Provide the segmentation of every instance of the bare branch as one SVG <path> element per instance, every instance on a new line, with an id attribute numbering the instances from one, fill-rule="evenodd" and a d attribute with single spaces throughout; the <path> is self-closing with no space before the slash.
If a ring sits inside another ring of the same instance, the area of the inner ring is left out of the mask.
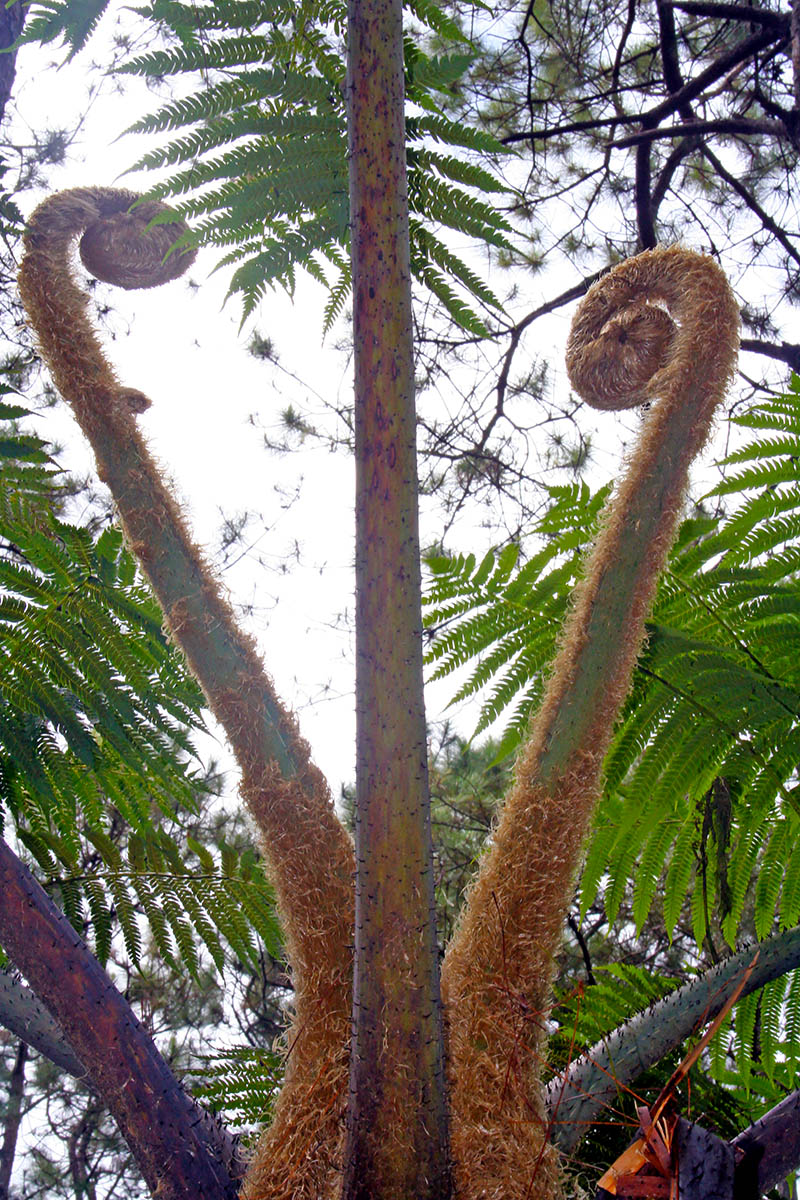
<path id="1" fill-rule="evenodd" d="M 800 265 L 800 253 L 794 246 L 785 232 L 777 223 L 761 206 L 755 198 L 739 179 L 726 170 L 721 162 L 708 147 L 704 147 L 702 152 L 715 171 L 744 202 L 747 206 L 760 220 L 764 228 L 770 232 L 783 247 L 793 260 Z"/>
<path id="2" fill-rule="evenodd" d="M 774 31 L 770 29 L 753 35 L 719 57 L 677 92 L 657 105 L 642 116 L 642 124 L 657 124 L 666 117 L 680 110 L 683 105 L 700 96 L 708 86 L 725 75 L 734 67 L 759 53 L 767 47 L 774 44 L 780 44 L 784 39 L 783 34 L 776 38 Z"/>
<path id="3" fill-rule="evenodd" d="M 509 346 L 504 357 L 496 389 L 497 399 L 495 412 L 481 440 L 479 450 L 485 446 L 489 434 L 503 412 L 504 404 L 512 362 L 523 332 L 530 325 L 539 318 L 562 307 L 583 296 L 593 284 L 607 271 L 606 267 L 582 280 L 551 300 L 541 305 L 516 324 L 512 330 Z"/>
<path id="4" fill-rule="evenodd" d="M 628 148 L 657 140 L 684 137 L 688 135 L 697 136 L 706 133 L 737 134 L 755 134 L 782 137 L 790 136 L 786 126 L 783 122 L 774 120 L 742 118 L 719 118 L 710 120 L 698 120 L 686 121 L 678 125 L 651 129 L 645 129 L 615 140 L 611 144 L 614 149 Z"/>
<path id="5" fill-rule="evenodd" d="M 789 25 L 789 19 L 786 14 L 736 3 L 707 3 L 702 0 L 663 0 L 665 6 L 691 14 L 720 19 L 740 20 L 766 27 L 787 34 Z"/>
<path id="6" fill-rule="evenodd" d="M 800 345 L 782 341 L 779 345 L 758 339 L 750 338 L 742 338 L 740 344 L 742 350 L 758 353 L 775 360 L 784 362 L 792 368 L 792 370 L 800 374 Z"/>

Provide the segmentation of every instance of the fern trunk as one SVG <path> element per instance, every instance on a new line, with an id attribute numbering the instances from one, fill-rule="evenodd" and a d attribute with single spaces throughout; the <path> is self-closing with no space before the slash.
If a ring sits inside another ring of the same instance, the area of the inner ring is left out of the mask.
<path id="1" fill-rule="evenodd" d="M 760 1119 L 737 1136 L 732 1143 L 738 1159 L 736 1178 L 738 1196 L 761 1196 L 782 1184 L 791 1172 L 796 1172 L 800 1156 L 800 1090 L 795 1090 Z"/>
<path id="2" fill-rule="evenodd" d="M 198 1108 L 182 1088 L 120 992 L 70 924 L 4 840 L 0 839 L 0 939 L 4 948 L 51 1011 L 85 1068 L 85 1074 L 119 1125 L 150 1191 L 161 1200 L 235 1200 L 238 1190 L 232 1146 L 218 1123 Z"/>
<path id="3" fill-rule="evenodd" d="M 434 1200 L 450 1195 L 448 1142 L 434 902 L 422 666 L 419 550 L 409 246 L 405 157 L 402 7 L 400 0 L 354 0 L 350 3 L 348 80 L 355 364 L 357 678 L 356 911 L 353 1027 L 343 1198 L 347 1200 Z"/>
<path id="4" fill-rule="evenodd" d="M 0 975 L 0 1025 L 14 1034 L 28 1045 L 75 1078 L 83 1078 L 86 1069 L 76 1056 L 50 1012 L 31 989 L 18 980 L 7 970 L 1 970 Z"/>
<path id="5" fill-rule="evenodd" d="M 546 1095 L 552 1142 L 564 1153 L 572 1153 L 601 1110 L 611 1107 L 617 1094 L 683 1042 L 695 1031 L 715 1018 L 736 988 L 742 983 L 741 998 L 753 993 L 771 981 L 800 967 L 800 926 L 771 937 L 757 946 L 749 945 L 636 1015 L 571 1063 L 568 1069 L 548 1085 Z"/>

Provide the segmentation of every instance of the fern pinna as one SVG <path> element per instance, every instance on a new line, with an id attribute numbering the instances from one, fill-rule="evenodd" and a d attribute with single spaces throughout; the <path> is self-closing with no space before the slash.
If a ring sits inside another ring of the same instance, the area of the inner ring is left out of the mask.
<path id="1" fill-rule="evenodd" d="M 344 37 L 345 0 L 236 0 L 204 5 L 157 2 L 135 10 L 148 26 L 157 29 L 167 47 L 128 59 L 119 70 L 151 80 L 187 80 L 194 89 L 134 123 L 128 132 L 176 136 L 141 157 L 134 167 L 158 170 L 162 178 L 149 194 L 172 199 L 181 215 L 192 219 L 195 238 L 224 250 L 219 266 L 235 266 L 228 293 L 241 294 L 245 319 L 270 287 L 279 284 L 292 290 L 299 266 L 328 288 L 325 330 L 339 317 L 351 291 Z M 511 152 L 489 134 L 448 119 L 445 95 L 472 62 L 471 46 L 458 25 L 432 0 L 410 0 L 405 9 L 416 28 L 456 45 L 454 54 L 426 55 L 418 39 L 406 38 L 407 143 L 412 272 L 461 327 L 478 336 L 488 332 L 481 311 L 497 313 L 502 306 L 490 288 L 453 247 L 452 234 L 509 250 L 509 227 L 497 199 L 509 190 L 493 171 L 493 162 Z M 107 6 L 107 0 L 46 0 L 32 4 L 25 39 L 47 41 L 63 38 L 74 54 L 83 47 Z"/>

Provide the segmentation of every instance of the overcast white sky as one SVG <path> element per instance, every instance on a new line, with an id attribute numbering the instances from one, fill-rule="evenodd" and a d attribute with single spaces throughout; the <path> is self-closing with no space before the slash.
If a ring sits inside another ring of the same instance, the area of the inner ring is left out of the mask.
<path id="1" fill-rule="evenodd" d="M 346 628 L 332 629 L 338 615 L 352 606 L 352 461 L 311 445 L 284 459 L 263 450 L 261 427 L 278 438 L 281 412 L 293 392 L 273 364 L 255 360 L 245 352 L 253 327 L 273 339 L 281 363 L 304 379 L 294 396 L 301 401 L 317 392 L 331 397 L 350 388 L 345 356 L 321 344 L 323 292 L 314 282 L 301 281 L 294 306 L 283 292 L 270 293 L 256 318 L 239 334 L 240 306 L 235 298 L 222 307 L 229 279 L 212 271 L 217 257 L 202 252 L 188 277 L 200 287 L 189 287 L 184 280 L 145 293 L 106 289 L 111 306 L 109 354 L 122 380 L 148 393 L 154 405 L 139 421 L 154 450 L 174 480 L 200 544 L 216 550 L 221 517 L 248 510 L 265 517 L 246 528 L 243 554 L 223 577 L 236 604 L 253 605 L 249 626 L 257 636 L 281 695 L 298 709 L 303 730 L 334 790 L 354 777 L 352 650 Z M 143 150 L 133 137 L 112 143 L 119 131 L 157 101 L 134 79 L 121 95 L 109 90 L 93 107 L 66 164 L 49 172 L 49 190 L 94 184 L 145 187 L 152 178 L 121 175 Z M 86 104 L 83 58 L 56 71 L 45 69 L 52 56 L 25 46 L 18 56 L 15 96 L 20 119 L 11 136 L 27 141 L 27 131 L 71 125 Z M 71 470 L 88 469 L 92 459 L 64 404 L 39 423 L 41 435 L 64 442 L 63 466 Z M 41 197 L 28 192 L 19 197 L 26 216 Z M 282 567 L 297 542 L 300 556 L 288 575 Z"/>

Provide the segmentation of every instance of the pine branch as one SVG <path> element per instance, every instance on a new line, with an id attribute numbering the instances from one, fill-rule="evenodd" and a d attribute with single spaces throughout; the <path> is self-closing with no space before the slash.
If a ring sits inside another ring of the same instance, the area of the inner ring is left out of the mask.
<path id="1" fill-rule="evenodd" d="M 742 350 L 758 353 L 785 363 L 796 373 L 800 373 L 800 344 L 794 344 L 783 341 L 779 344 L 760 339 L 743 337 L 741 341 Z"/>
<path id="2" fill-rule="evenodd" d="M 729 185 L 759 219 L 763 227 L 768 230 L 783 247 L 795 263 L 800 264 L 800 254 L 787 235 L 776 222 L 763 208 L 748 188 L 738 179 L 727 170 L 717 157 L 708 147 L 703 147 L 703 154 L 719 176 Z"/>
<path id="3" fill-rule="evenodd" d="M 648 144 L 654 141 L 713 133 L 728 135 L 736 134 L 769 136 L 775 138 L 790 137 L 784 123 L 774 120 L 746 118 L 719 118 L 707 120 L 693 119 L 674 126 L 644 129 L 608 143 L 613 150 Z"/>
<path id="4" fill-rule="evenodd" d="M 744 4 L 706 2 L 706 0 L 663 0 L 664 6 L 695 15 L 706 16 L 716 20 L 734 20 L 763 25 L 783 34 L 788 32 L 789 19 L 787 14 Z"/>

